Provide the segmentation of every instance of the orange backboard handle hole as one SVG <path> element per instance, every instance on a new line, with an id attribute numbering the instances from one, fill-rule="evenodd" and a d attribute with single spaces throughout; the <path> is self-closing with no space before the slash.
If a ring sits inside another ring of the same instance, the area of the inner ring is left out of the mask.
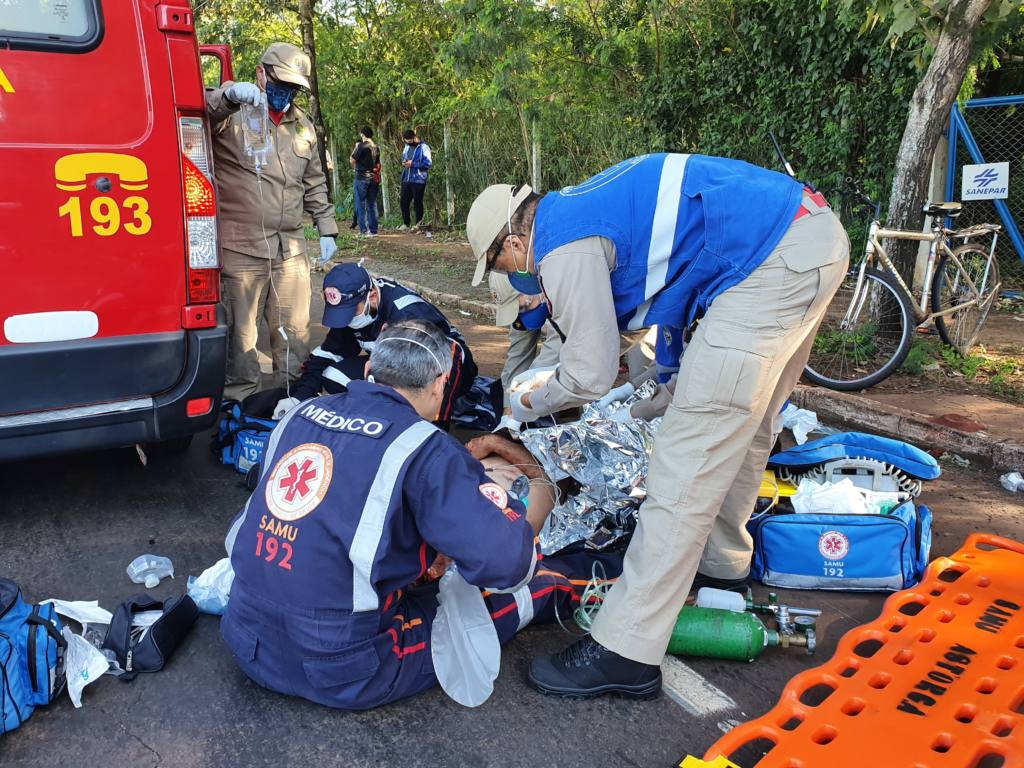
<path id="1" fill-rule="evenodd" d="M 1014 729 L 1015 725 L 1015 721 L 1010 717 L 1004 715 L 998 719 L 991 729 L 991 733 L 996 737 L 1003 738 L 1010 735 Z"/>
<path id="2" fill-rule="evenodd" d="M 820 728 L 812 735 L 811 739 L 815 744 L 826 745 L 832 742 L 837 737 L 839 732 L 834 726 L 827 725 Z"/>
<path id="3" fill-rule="evenodd" d="M 865 700 L 858 698 L 852 698 L 844 703 L 841 708 L 841 712 L 846 715 L 852 717 L 856 716 L 861 713 L 866 705 Z"/>
<path id="4" fill-rule="evenodd" d="M 952 736 L 947 733 L 942 733 L 937 736 L 930 746 L 931 750 L 938 753 L 947 753 L 952 747 L 954 742 Z"/>
<path id="5" fill-rule="evenodd" d="M 954 719 L 961 723 L 968 724 L 972 722 L 977 715 L 978 710 L 976 706 L 969 704 L 962 704 L 957 710 L 954 715 Z"/>
<path id="6" fill-rule="evenodd" d="M 984 695 L 988 695 L 994 692 L 998 686 L 998 682 L 993 678 L 987 677 L 979 680 L 975 690 Z"/>
<path id="7" fill-rule="evenodd" d="M 913 652 L 907 649 L 902 649 L 893 658 L 893 662 L 898 665 L 902 666 L 906 665 L 913 660 L 914 656 Z"/>

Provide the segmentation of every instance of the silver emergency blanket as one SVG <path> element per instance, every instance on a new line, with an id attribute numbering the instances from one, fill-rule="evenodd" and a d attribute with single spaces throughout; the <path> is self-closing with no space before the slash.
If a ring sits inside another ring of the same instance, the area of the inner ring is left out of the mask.
<path id="1" fill-rule="evenodd" d="M 582 419 L 576 422 L 525 431 L 519 435 L 523 444 L 538 461 L 553 482 L 573 477 L 582 487 L 579 492 L 554 508 L 540 535 L 542 552 L 549 554 L 577 541 L 588 538 L 606 517 L 613 516 L 620 527 L 634 517 L 645 496 L 649 458 L 660 419 L 650 421 L 628 418 L 620 422 L 610 417 L 641 399 L 649 398 L 656 388 L 655 382 L 648 382 L 622 403 L 615 403 L 603 411 L 593 404 L 584 409 Z"/>

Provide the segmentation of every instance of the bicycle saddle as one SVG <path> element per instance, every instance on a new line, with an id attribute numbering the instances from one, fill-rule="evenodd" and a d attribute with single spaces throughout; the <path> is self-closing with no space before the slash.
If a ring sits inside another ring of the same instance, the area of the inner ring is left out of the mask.
<path id="1" fill-rule="evenodd" d="M 962 211 L 962 203 L 958 202 L 944 202 L 940 203 L 928 203 L 924 208 L 924 212 L 928 215 L 934 217 L 940 216 L 954 218 L 958 216 Z"/>

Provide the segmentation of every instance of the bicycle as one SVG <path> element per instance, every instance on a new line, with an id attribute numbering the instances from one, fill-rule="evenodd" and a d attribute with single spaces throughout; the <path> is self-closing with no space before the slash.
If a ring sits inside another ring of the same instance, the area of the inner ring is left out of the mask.
<path id="1" fill-rule="evenodd" d="M 847 178 L 848 190 L 862 206 L 872 208 L 873 214 L 863 255 L 851 268 L 830 304 L 815 339 L 804 374 L 809 381 L 834 390 L 860 390 L 877 384 L 897 370 L 909 354 L 915 330 L 933 321 L 941 340 L 965 356 L 976 341 L 1001 287 L 994 251 L 1001 225 L 980 224 L 958 230 L 945 228 L 944 220 L 956 218 L 963 210 L 960 202 L 927 203 L 923 211 L 934 219 L 930 232 L 887 229 L 880 222 L 881 206 L 866 195 L 852 180 Z M 891 261 L 880 241 L 886 239 L 931 242 L 919 302 Z M 970 239 L 991 234 L 991 242 L 987 249 Z M 964 242 L 957 248 L 950 247 L 957 240 Z"/>

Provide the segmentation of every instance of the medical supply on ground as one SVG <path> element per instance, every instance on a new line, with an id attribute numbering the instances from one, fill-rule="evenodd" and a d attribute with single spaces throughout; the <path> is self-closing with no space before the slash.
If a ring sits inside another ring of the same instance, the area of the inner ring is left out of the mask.
<path id="1" fill-rule="evenodd" d="M 40 603 L 52 605 L 57 614 L 78 623 L 84 627 L 88 625 L 109 625 L 112 618 L 112 613 L 101 607 L 97 601 L 68 601 L 51 598 Z"/>
<path id="2" fill-rule="evenodd" d="M 9 579 L 0 578 L 0 735 L 18 728 L 38 707 L 47 705 L 55 698 L 65 684 L 66 641 L 61 634 L 62 624 L 53 606 L 48 604 L 32 605 L 25 600 L 18 585 Z"/>
<path id="3" fill-rule="evenodd" d="M 266 165 L 272 146 L 269 115 L 265 96 L 261 93 L 255 100 L 244 101 L 240 104 L 239 113 L 242 127 L 244 151 L 253 164 L 258 175 Z M 251 84 L 236 84 L 232 89 L 241 86 Z M 231 91 L 227 94 L 232 97 Z"/>
<path id="4" fill-rule="evenodd" d="M 126 570 L 129 577 L 135 584 L 144 584 L 147 589 L 155 588 L 163 578 L 174 576 L 173 565 L 170 559 L 159 555 L 145 554 L 137 557 L 129 564 Z"/>
<path id="5" fill-rule="evenodd" d="M 194 601 L 201 612 L 214 615 L 222 615 L 227 605 L 231 588 L 234 578 L 234 574 L 229 558 L 225 557 L 201 573 L 199 577 L 189 576 L 187 583 L 187 593 Z"/>
<path id="6" fill-rule="evenodd" d="M 439 581 L 438 609 L 431 628 L 430 648 L 434 671 L 442 688 L 449 697 L 466 707 L 475 707 L 484 703 L 493 692 L 493 683 L 500 669 L 501 648 L 496 629 L 480 590 L 466 582 L 453 562 Z"/>
<path id="7" fill-rule="evenodd" d="M 928 507 L 907 501 L 886 514 L 801 514 L 770 512 L 753 516 L 747 526 L 754 539 L 753 578 L 767 585 L 800 589 L 819 589 L 861 591 L 894 591 L 911 586 L 917 582 L 927 563 L 931 544 L 931 513 Z"/>
<path id="8" fill-rule="evenodd" d="M 1020 492 L 1024 491 L 1024 476 L 1019 472 L 1011 472 L 1000 477 L 1000 484 L 1007 490 L 1013 492 Z"/>
<path id="9" fill-rule="evenodd" d="M 806 648 L 808 653 L 812 653 L 815 645 L 813 625 L 788 635 L 784 635 L 778 631 L 767 629 L 760 619 L 751 613 L 691 606 L 686 606 L 681 611 L 672 632 L 668 647 L 669 654 L 753 662 L 768 647 L 780 646 Z"/>
<path id="10" fill-rule="evenodd" d="M 855 486 L 877 491 L 903 491 L 916 498 L 921 492 L 921 481 L 937 479 L 941 473 L 938 462 L 930 455 L 910 444 L 898 440 L 856 432 L 843 432 L 824 437 L 773 455 L 768 462 L 768 468 L 773 469 L 781 480 L 798 483 L 804 477 L 820 482 L 836 482 L 848 477 Z"/>
<path id="11" fill-rule="evenodd" d="M 82 636 L 74 634 L 67 626 L 62 629 L 62 639 L 66 645 L 65 657 L 68 694 L 75 708 L 82 707 L 82 693 L 85 687 L 102 677 L 108 671 L 109 663 L 103 653 Z"/>
<path id="12" fill-rule="evenodd" d="M 1021 768 L 1024 764 L 1024 730 L 1020 668 L 1024 630 L 1024 544 L 989 534 L 972 534 L 958 553 L 934 560 L 919 587 L 890 596 L 877 620 L 848 632 L 839 643 L 834 657 L 823 665 L 797 675 L 787 685 L 776 706 L 760 718 L 731 729 L 705 752 L 703 761 L 692 758 L 683 766 L 736 767 L 737 754 L 756 754 L 757 768 L 789 768 L 796 765 L 859 768 L 866 766 L 937 766 Z"/>
<path id="13" fill-rule="evenodd" d="M 787 403 L 780 415 L 782 420 L 783 427 L 791 431 L 797 443 L 801 445 L 807 442 L 808 435 L 819 428 L 819 423 L 815 412 L 799 408 L 791 403 Z"/>
<path id="14" fill-rule="evenodd" d="M 246 415 L 240 402 L 228 400 L 222 406 L 223 416 L 218 427 L 218 431 L 211 444 L 211 449 L 218 457 L 222 464 L 234 466 L 238 473 L 247 474 L 254 467 L 260 464 L 270 433 L 277 424 L 276 420 Z"/>
<path id="15" fill-rule="evenodd" d="M 199 612 L 195 602 L 187 595 L 181 595 L 162 603 L 146 595 L 140 595 L 121 604 L 115 612 L 110 627 L 103 644 L 104 648 L 113 651 L 124 672 L 119 678 L 126 680 L 134 679 L 139 672 L 155 672 L 161 669 L 193 626 Z M 137 614 L 158 610 L 160 615 L 138 619 Z"/>
<path id="16" fill-rule="evenodd" d="M 768 593 L 768 603 L 758 603 L 754 601 L 752 590 L 748 589 L 745 597 L 737 592 L 707 587 L 702 587 L 697 594 L 696 607 L 730 611 L 738 613 L 747 612 L 770 614 L 776 623 L 776 630 L 782 639 L 781 645 L 802 644 L 800 640 L 792 641 L 793 637 L 797 635 L 809 638 L 807 646 L 809 653 L 813 652 L 815 643 L 814 631 L 816 620 L 821 614 L 820 609 L 806 608 L 779 603 L 775 592 Z"/>
<path id="17" fill-rule="evenodd" d="M 905 442 L 871 435 L 841 432 L 779 453 L 769 458 L 769 465 L 784 481 L 799 482 L 798 492 L 789 499 L 796 515 L 782 504 L 753 516 L 747 526 L 754 539 L 753 577 L 772 586 L 862 591 L 900 590 L 916 583 L 927 564 L 931 540 L 931 514 L 926 506 L 917 507 L 912 500 L 920 494 L 923 481 L 938 478 L 941 470 L 933 457 Z"/>

